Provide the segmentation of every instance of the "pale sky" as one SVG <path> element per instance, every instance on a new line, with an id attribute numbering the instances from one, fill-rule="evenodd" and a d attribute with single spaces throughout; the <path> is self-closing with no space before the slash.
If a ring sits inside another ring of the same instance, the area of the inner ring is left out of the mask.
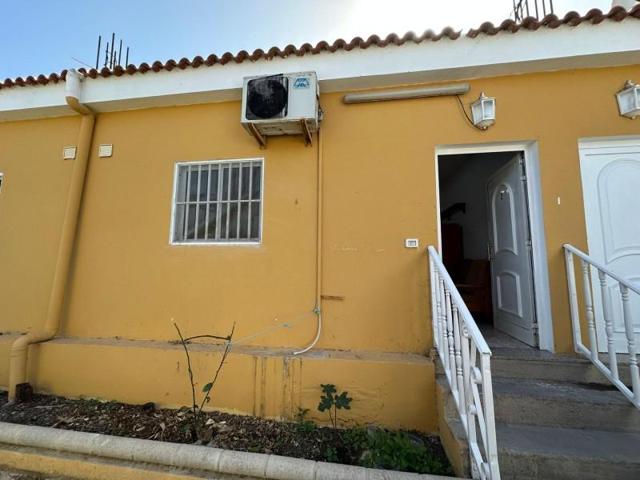
<path id="1" fill-rule="evenodd" d="M 429 28 L 438 31 L 447 25 L 462 31 L 488 20 L 497 23 L 511 16 L 512 0 L 213 0 L 29 0 L 0 0 L 0 79 L 55 72 L 68 68 L 95 64 L 97 40 L 99 34 L 110 38 L 113 31 L 131 47 L 130 64 L 160 60 L 232 52 L 292 44 L 297 45 L 307 42 L 314 44 L 321 40 L 350 39 L 356 36 L 366 37 L 374 33 L 383 36 L 391 32 L 402 34 L 410 30 L 420 33 Z M 611 0 L 554 0 L 555 13 L 560 16 L 571 10 L 583 13 L 594 7 L 607 11 L 611 4 Z"/>

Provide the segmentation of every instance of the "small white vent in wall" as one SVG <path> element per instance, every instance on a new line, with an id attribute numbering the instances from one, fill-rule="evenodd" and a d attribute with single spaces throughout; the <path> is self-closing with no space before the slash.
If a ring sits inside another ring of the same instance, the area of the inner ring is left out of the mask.
<path id="1" fill-rule="evenodd" d="M 111 144 L 100 144 L 99 147 L 98 151 L 99 157 L 111 157 L 113 152 L 113 145 Z"/>
<path id="2" fill-rule="evenodd" d="M 405 240 L 405 248 L 417 249 L 419 246 L 419 240 L 415 238 L 408 238 L 406 239 Z"/>
<path id="3" fill-rule="evenodd" d="M 65 146 L 63 149 L 63 159 L 66 160 L 71 160 L 76 158 L 76 150 L 77 150 L 75 146 Z"/>
<path id="4" fill-rule="evenodd" d="M 2 191 L 3 182 L 4 174 L 2 173 L 0 173 L 0 194 Z"/>

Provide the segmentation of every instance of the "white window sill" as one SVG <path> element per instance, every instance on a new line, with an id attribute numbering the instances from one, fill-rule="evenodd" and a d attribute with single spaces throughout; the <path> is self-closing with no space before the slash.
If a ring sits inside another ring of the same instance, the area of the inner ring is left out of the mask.
<path id="1" fill-rule="evenodd" d="M 252 246 L 254 247 L 263 245 L 261 241 L 253 241 L 251 242 L 171 242 L 170 245 L 173 246 L 188 246 L 211 247 L 215 247 L 222 246 L 220 247 L 233 246 Z"/>

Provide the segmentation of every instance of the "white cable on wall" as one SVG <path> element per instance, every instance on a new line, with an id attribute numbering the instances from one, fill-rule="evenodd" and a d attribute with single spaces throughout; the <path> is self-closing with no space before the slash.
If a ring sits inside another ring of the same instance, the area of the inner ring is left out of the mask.
<path id="1" fill-rule="evenodd" d="M 322 167 L 323 161 L 322 139 L 319 128 L 317 135 L 317 142 L 318 146 L 317 151 L 317 221 L 316 254 L 316 304 L 313 310 L 317 317 L 317 325 L 315 338 L 309 345 L 301 350 L 293 352 L 294 355 L 302 354 L 312 349 L 317 343 L 320 337 L 322 328 L 322 310 L 321 306 L 322 278 L 322 220 L 323 184 Z"/>

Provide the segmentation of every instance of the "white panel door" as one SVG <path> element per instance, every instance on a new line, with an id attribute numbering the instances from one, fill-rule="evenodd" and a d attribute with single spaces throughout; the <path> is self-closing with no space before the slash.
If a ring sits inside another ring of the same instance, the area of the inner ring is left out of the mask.
<path id="1" fill-rule="evenodd" d="M 490 249 L 493 253 L 491 263 L 494 327 L 529 345 L 536 346 L 534 296 L 528 215 L 526 195 L 526 184 L 521 156 L 517 154 L 513 159 L 494 174 L 487 183 Z"/>
<path id="2" fill-rule="evenodd" d="M 580 161 L 586 220 L 589 255 L 612 271 L 634 284 L 640 286 L 640 140 L 636 144 L 626 141 L 618 146 L 605 146 L 598 148 L 580 148 Z M 618 283 L 608 278 L 604 290 L 609 295 L 616 351 L 623 352 L 627 350 L 627 342 L 623 318 L 621 298 Z M 599 351 L 607 351 L 607 346 L 601 288 L 597 273 L 592 271 L 592 281 Z M 637 341 L 640 341 L 640 296 L 630 291 L 631 308 Z"/>

